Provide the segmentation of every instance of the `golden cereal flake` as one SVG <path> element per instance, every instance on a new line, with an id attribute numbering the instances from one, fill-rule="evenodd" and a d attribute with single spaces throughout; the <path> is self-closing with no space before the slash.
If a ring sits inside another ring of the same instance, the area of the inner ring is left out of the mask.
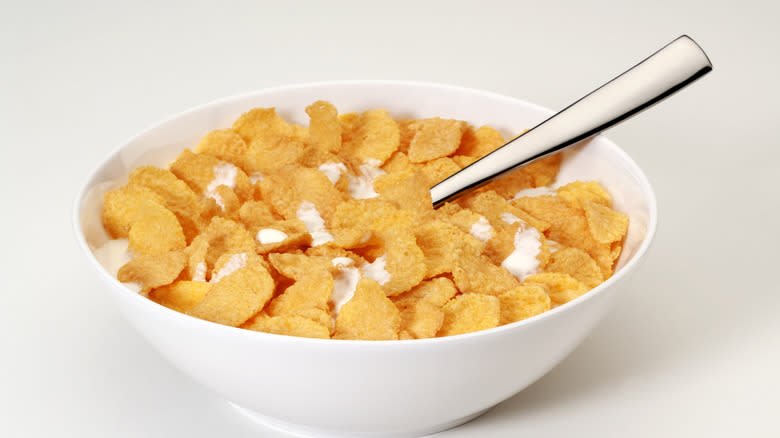
<path id="1" fill-rule="evenodd" d="M 235 165 L 206 154 L 197 154 L 185 149 L 169 167 L 170 171 L 178 178 L 184 181 L 195 193 L 213 197 L 215 189 L 220 185 L 226 185 L 232 189 L 241 200 L 246 200 L 252 197 L 254 190 L 253 185 L 246 173 Z"/>
<path id="2" fill-rule="evenodd" d="M 301 157 L 304 151 L 304 142 L 308 137 L 308 130 L 297 125 L 289 124 L 278 115 L 274 108 L 257 108 L 249 111 L 241 116 L 233 125 L 232 129 L 239 134 L 248 146 L 247 152 L 242 159 L 244 168 L 250 173 L 257 172 L 264 173 L 272 171 L 280 166 L 296 163 Z"/>
<path id="3" fill-rule="evenodd" d="M 301 337 L 326 339 L 330 338 L 330 333 L 327 327 L 310 319 L 296 315 L 288 315 L 272 316 L 258 315 L 241 327 L 243 328 L 261 332 L 283 335 Z"/>
<path id="4" fill-rule="evenodd" d="M 210 283 L 216 283 L 226 276 L 246 266 L 254 264 L 261 264 L 264 268 L 269 269 L 270 267 L 266 261 L 260 256 L 251 252 L 238 252 L 234 253 L 224 253 L 215 263 L 213 269 L 213 274 L 209 280 Z"/>
<path id="5" fill-rule="evenodd" d="M 188 312 L 189 315 L 221 324 L 237 327 L 246 321 L 264 307 L 273 294 L 274 288 L 274 283 L 271 276 L 261 263 L 255 261 L 227 275 L 214 284 L 204 298 Z"/>
<path id="6" fill-rule="evenodd" d="M 304 222 L 297 219 L 290 219 L 292 220 L 277 221 L 264 227 L 258 228 L 255 234 L 257 242 L 256 252 L 259 254 L 266 254 L 270 252 L 287 251 L 308 246 L 312 243 L 312 236 L 308 231 Z"/>
<path id="7" fill-rule="evenodd" d="M 197 281 L 205 281 L 209 273 L 209 267 L 206 261 L 206 257 L 209 249 L 209 242 L 207 236 L 202 233 L 194 238 L 188 247 L 183 251 L 188 258 L 187 263 L 187 275 L 190 280 Z"/>
<path id="8" fill-rule="evenodd" d="M 370 245 L 353 248 L 349 249 L 365 260 L 373 260 L 376 264 L 377 259 L 381 259 L 381 263 L 386 263 L 386 251 L 381 240 L 378 240 L 375 245 Z M 378 236 L 377 239 L 381 239 Z"/>
<path id="9" fill-rule="evenodd" d="M 290 165 L 296 165 L 303 160 L 303 157 L 306 152 L 306 146 L 303 140 L 288 138 L 281 138 L 276 141 L 267 143 L 258 141 L 249 144 L 249 151 L 242 159 L 243 165 L 247 172 L 251 174 L 258 173 L 264 175 L 278 169 L 279 166 Z"/>
<path id="10" fill-rule="evenodd" d="M 417 130 L 410 143 L 408 154 L 409 158 L 412 163 L 421 163 L 447 156 L 455 152 L 459 146 L 464 132 L 466 128 L 466 123 L 458 120 L 435 118 L 427 119 L 416 121 L 413 127 Z"/>
<path id="11" fill-rule="evenodd" d="M 569 274 L 589 288 L 595 287 L 604 281 L 603 275 L 595 260 L 582 250 L 577 248 L 564 248 L 553 253 L 550 257 L 549 262 L 544 269 L 549 272 L 557 272 Z"/>
<path id="12" fill-rule="evenodd" d="M 374 182 L 374 189 L 379 195 L 379 199 L 392 202 L 400 208 L 414 213 L 417 218 L 421 218 L 433 213 L 433 208 L 430 190 L 431 182 L 422 172 L 417 171 L 413 172 L 400 172 L 383 175 L 377 178 Z"/>
<path id="13" fill-rule="evenodd" d="M 141 255 L 155 255 L 164 254 L 170 251 L 186 248 L 186 240 L 182 228 L 175 215 L 159 203 L 151 201 L 143 205 L 143 212 L 138 219 L 132 224 L 128 236 L 130 252 Z"/>
<path id="14" fill-rule="evenodd" d="M 605 278 L 611 276 L 613 261 L 610 245 L 598 242 L 592 236 L 583 210 L 572 205 L 566 201 L 556 196 L 541 196 L 539 197 L 524 197 L 513 200 L 512 204 L 524 210 L 533 216 L 549 223 L 550 227 L 545 233 L 547 238 L 555 241 L 566 247 L 576 247 L 588 253 L 598 264 Z"/>
<path id="15" fill-rule="evenodd" d="M 430 161 L 420 165 L 419 169 L 427 176 L 429 180 L 436 184 L 442 181 L 461 170 L 459 165 L 449 157 L 442 157 Z"/>
<path id="16" fill-rule="evenodd" d="M 225 217 L 224 211 L 222 207 L 216 203 L 215 198 L 211 197 L 204 197 L 200 199 L 200 208 L 201 210 L 199 218 L 199 222 L 202 224 L 208 224 L 216 217 Z"/>
<path id="17" fill-rule="evenodd" d="M 253 236 L 240 223 L 219 217 L 215 217 L 205 229 L 203 234 L 208 242 L 208 247 L 205 260 L 209 268 L 213 268 L 217 260 L 225 254 L 240 253 L 254 253 L 256 244 Z"/>
<path id="18" fill-rule="evenodd" d="M 591 201 L 602 205 L 606 207 L 611 207 L 612 203 L 611 195 L 600 185 L 594 181 L 576 181 L 557 188 L 556 191 L 557 195 L 576 206 L 581 206 L 580 201 L 585 200 Z"/>
<path id="19" fill-rule="evenodd" d="M 259 200 L 252 200 L 243 203 L 239 209 L 238 214 L 240 222 L 251 232 L 255 233 L 261 228 L 277 222 L 281 217 L 274 214 L 270 206 L 265 201 Z"/>
<path id="20" fill-rule="evenodd" d="M 211 192 L 217 195 L 214 197 L 219 200 L 220 209 L 215 211 L 216 215 L 226 217 L 232 220 L 239 220 L 239 210 L 241 205 L 241 201 L 233 189 L 225 185 L 219 185 Z"/>
<path id="21" fill-rule="evenodd" d="M 588 291 L 588 287 L 583 284 L 573 277 L 565 273 L 549 272 L 542 272 L 544 273 L 535 274 L 526 278 L 524 284 L 540 283 L 546 286 L 552 303 L 560 305 L 568 302 L 578 297 Z"/>
<path id="22" fill-rule="evenodd" d="M 165 206 L 165 200 L 153 191 L 145 187 L 133 186 L 135 187 L 124 187 L 107 192 L 104 196 L 104 203 L 102 213 L 102 222 L 104 227 L 112 238 L 127 238 L 132 224 L 140 219 L 149 208 L 156 208 L 156 206 L 150 207 L 150 204 L 157 204 L 161 206 Z"/>
<path id="23" fill-rule="evenodd" d="M 476 193 L 465 197 L 460 200 L 460 204 L 465 208 L 467 208 L 483 216 L 492 224 L 497 224 L 506 222 L 505 218 L 507 213 L 521 219 L 524 213 L 509 203 L 502 196 L 491 190 Z"/>
<path id="24" fill-rule="evenodd" d="M 595 202 L 583 200 L 582 203 L 589 230 L 594 239 L 600 243 L 607 244 L 618 241 L 621 241 L 627 232 L 629 220 L 628 216 L 623 213 L 615 211 L 610 208 Z"/>
<path id="25" fill-rule="evenodd" d="M 419 339 L 435 337 L 437 333 L 441 328 L 444 320 L 444 313 L 440 306 L 435 305 L 425 301 L 420 301 L 411 306 L 406 308 L 400 312 L 401 324 L 401 330 L 410 336 L 410 338 Z"/>
<path id="26" fill-rule="evenodd" d="M 479 227 L 472 235 L 472 231 L 475 224 L 479 223 L 484 225 L 487 220 L 483 216 L 468 209 L 462 207 L 456 203 L 450 202 L 436 210 L 435 216 L 437 220 L 449 223 L 457 226 L 460 230 L 473 236 L 476 234 L 480 240 L 485 241 L 491 238 L 493 233 L 492 228 L 484 228 L 484 232 L 480 232 Z M 488 227 L 491 224 L 487 223 Z"/>
<path id="27" fill-rule="evenodd" d="M 400 134 L 398 124 L 388 114 L 386 110 L 380 109 L 364 111 L 357 121 L 356 130 L 352 127 L 345 127 L 342 118 L 342 156 L 350 157 L 357 164 L 361 164 L 369 160 L 377 160 L 380 164 L 385 162 L 398 148 L 400 143 Z M 343 135 L 345 130 L 348 132 L 347 138 Z"/>
<path id="28" fill-rule="evenodd" d="M 530 214 L 524 210 L 516 207 L 510 203 L 508 213 L 516 217 L 532 227 L 535 228 L 540 232 L 545 232 L 551 227 L 550 223 L 542 220 Z"/>
<path id="29" fill-rule="evenodd" d="M 310 256 L 300 253 L 272 253 L 268 255 L 268 259 L 275 270 L 285 277 L 296 280 L 300 280 L 316 272 L 333 272 L 335 268 L 331 262 L 330 257 L 316 256 Z"/>
<path id="30" fill-rule="evenodd" d="M 413 164 L 409 161 L 408 157 L 405 153 L 398 151 L 393 154 L 384 164 L 381 169 L 390 174 L 391 173 L 407 171 L 413 171 Z"/>
<path id="31" fill-rule="evenodd" d="M 408 153 L 411 142 L 415 135 L 417 131 L 418 124 L 419 120 L 409 119 L 399 119 L 397 121 L 399 128 L 400 138 L 400 142 L 399 146 L 398 151 L 405 155 Z"/>
<path id="32" fill-rule="evenodd" d="M 469 126 L 462 135 L 461 144 L 455 153 L 456 155 L 480 158 L 486 155 L 506 143 L 502 135 L 492 127 L 486 125 L 475 130 Z"/>
<path id="33" fill-rule="evenodd" d="M 522 169 L 533 177 L 533 187 L 540 187 L 547 186 L 553 183 L 560 169 L 562 161 L 562 154 L 558 153 L 533 163 Z"/>
<path id="34" fill-rule="evenodd" d="M 332 232 L 334 236 L 334 244 L 346 249 L 378 244 L 375 233 L 392 226 L 403 228 L 411 228 L 413 222 L 410 212 L 398 209 L 394 203 L 378 199 L 351 199 L 338 205 L 332 220 Z"/>
<path id="35" fill-rule="evenodd" d="M 313 204 L 322 218 L 329 223 L 337 206 L 346 199 L 343 194 L 337 190 L 325 174 L 318 170 L 296 166 L 284 166 L 279 169 L 267 175 L 260 183 L 263 199 L 269 203 L 275 211 L 287 219 L 298 219 L 298 210 L 303 202 L 309 202 Z"/>
<path id="36" fill-rule="evenodd" d="M 444 320 L 441 328 L 438 333 L 438 336 L 450 336 L 488 329 L 498 326 L 500 318 L 500 302 L 497 297 L 483 294 L 465 293 L 456 297 L 443 306 Z"/>
<path id="37" fill-rule="evenodd" d="M 277 143 L 281 140 L 288 139 L 300 139 L 306 137 L 308 134 L 306 130 L 299 126 L 290 124 L 283 119 L 276 113 L 275 108 L 255 108 L 241 115 L 233 124 L 232 130 L 239 134 L 247 144 L 257 143 L 270 144 Z"/>
<path id="38" fill-rule="evenodd" d="M 544 312 L 551 309 L 551 301 L 548 295 L 546 286 L 541 284 L 527 283 L 505 292 L 498 296 L 500 303 L 501 310 L 500 315 L 500 324 L 506 324 L 526 319 Z"/>
<path id="39" fill-rule="evenodd" d="M 482 216 L 492 223 L 500 220 L 502 214 L 508 212 L 508 204 L 506 200 L 493 191 L 475 191 L 459 199 L 458 202 L 462 208 L 469 209 Z"/>
<path id="40" fill-rule="evenodd" d="M 410 340 L 415 338 L 410 334 L 410 333 L 405 330 L 401 330 L 399 333 L 399 339 L 402 340 Z"/>
<path id="41" fill-rule="evenodd" d="M 484 187 L 485 190 L 490 190 L 494 191 L 500 196 L 507 199 L 513 198 L 517 192 L 534 187 L 534 177 L 524 169 L 518 169 L 491 182 Z"/>
<path id="42" fill-rule="evenodd" d="M 333 325 L 328 304 L 334 288 L 334 280 L 331 274 L 326 271 L 315 271 L 305 276 L 286 289 L 283 293 L 272 300 L 267 307 L 267 311 L 270 316 L 297 315 L 317 322 L 330 329 Z"/>
<path id="43" fill-rule="evenodd" d="M 127 187 L 144 187 L 152 191 L 161 197 L 165 206 L 175 214 L 181 225 L 187 241 L 191 241 L 200 231 L 201 225 L 199 221 L 200 207 L 198 196 L 185 182 L 179 179 L 170 171 L 150 166 L 144 166 L 134 169 L 131 173 Z"/>
<path id="44" fill-rule="evenodd" d="M 454 155 L 450 158 L 462 169 L 470 165 L 479 159 L 478 157 L 469 156 L 465 155 Z"/>
<path id="45" fill-rule="evenodd" d="M 460 291 L 466 293 L 476 293 L 496 296 L 519 285 L 518 280 L 507 270 L 494 264 L 488 257 L 474 252 L 460 248 L 456 252 L 452 273 L 455 284 Z"/>
<path id="46" fill-rule="evenodd" d="M 539 252 L 537 255 L 537 259 L 539 262 L 539 267 L 543 268 L 548 265 L 551 255 L 554 252 L 551 248 L 551 242 L 546 238 L 544 234 L 540 234 L 539 239 L 540 243 L 540 247 Z M 553 245 L 558 245 L 557 242 L 552 242 Z M 555 247 L 558 248 L 558 246 Z"/>
<path id="47" fill-rule="evenodd" d="M 208 283 L 200 281 L 178 281 L 174 283 L 154 289 L 149 294 L 149 298 L 158 303 L 164 306 L 182 313 L 186 313 L 201 301 L 206 295 L 212 286 Z"/>
<path id="48" fill-rule="evenodd" d="M 320 100 L 315 102 L 306 108 L 306 113 L 310 116 L 309 134 L 311 143 L 320 150 L 334 153 L 338 152 L 341 147 L 341 127 L 338 118 L 338 112 L 334 106 L 328 102 Z"/>
<path id="49" fill-rule="evenodd" d="M 342 306 L 335 320 L 335 326 L 334 339 L 390 340 L 398 339 L 401 324 L 399 311 L 382 290 L 375 280 L 363 277 L 358 283 L 352 298 Z"/>
<path id="50" fill-rule="evenodd" d="M 323 171 L 321 166 L 346 165 L 339 156 L 327 151 L 321 149 L 317 146 L 312 144 L 308 144 L 304 146 L 303 153 L 296 162 L 304 167 L 316 169 Z M 340 179 L 348 178 L 343 172 L 336 181 L 332 181 L 335 185 L 339 186 Z"/>
<path id="51" fill-rule="evenodd" d="M 203 137 L 198 145 L 195 149 L 195 153 L 212 155 L 222 160 L 240 165 L 242 157 L 248 152 L 248 146 L 241 136 L 232 129 L 218 129 L 210 132 Z"/>
<path id="52" fill-rule="evenodd" d="M 397 295 L 410 289 L 422 281 L 426 273 L 425 256 L 417 244 L 414 235 L 409 229 L 392 227 L 381 231 L 380 236 L 382 240 L 386 258 L 385 270 L 390 274 L 390 279 L 382 287 L 387 296 Z"/>
<path id="53" fill-rule="evenodd" d="M 134 258 L 120 268 L 117 275 L 118 280 L 126 283 L 128 282 L 140 284 L 145 291 L 174 282 L 186 265 L 187 258 L 183 251 L 172 251 L 162 254 L 142 254 Z"/>
<path id="54" fill-rule="evenodd" d="M 342 148 L 347 145 L 357 141 L 360 117 L 360 113 L 352 112 L 348 113 L 339 114 L 338 118 L 341 130 L 342 144 Z"/>
<path id="55" fill-rule="evenodd" d="M 492 236 L 486 243 L 484 253 L 492 261 L 497 265 L 501 265 L 515 250 L 515 237 L 518 231 L 521 232 L 527 227 L 520 222 L 507 223 L 500 219 L 498 222 L 493 224 L 493 232 Z"/>
<path id="56" fill-rule="evenodd" d="M 304 253 L 308 256 L 320 256 L 332 259 L 337 258 L 347 258 L 352 260 L 355 266 L 359 266 L 367 263 L 362 257 L 351 251 L 335 246 L 323 245 L 321 246 L 308 248 Z"/>
<path id="57" fill-rule="evenodd" d="M 446 277 L 439 277 L 424 281 L 410 290 L 404 293 L 391 298 L 398 308 L 402 310 L 418 302 L 423 301 L 428 302 L 436 306 L 441 307 L 456 295 L 457 290 L 452 280 Z"/>
<path id="58" fill-rule="evenodd" d="M 620 256 L 621 255 L 623 246 L 622 245 L 622 241 L 616 241 L 618 242 L 613 242 L 611 245 L 610 256 L 614 263 L 618 261 Z"/>
<path id="59" fill-rule="evenodd" d="M 480 241 L 476 239 L 469 234 L 462 231 L 454 225 L 440 221 L 432 221 L 421 224 L 415 228 L 415 233 L 417 244 L 424 254 L 424 260 L 426 269 L 425 278 L 430 278 L 445 273 L 452 272 L 454 260 L 455 250 L 465 245 L 471 247 L 476 253 L 481 252 L 485 245 Z"/>

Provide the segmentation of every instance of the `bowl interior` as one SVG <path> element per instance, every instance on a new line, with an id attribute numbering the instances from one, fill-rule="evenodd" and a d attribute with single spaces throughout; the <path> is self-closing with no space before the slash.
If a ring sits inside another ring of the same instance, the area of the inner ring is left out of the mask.
<path id="1" fill-rule="evenodd" d="M 185 148 L 193 148 L 205 134 L 212 130 L 229 127 L 240 114 L 254 107 L 275 107 L 280 115 L 289 121 L 305 125 L 309 122 L 304 108 L 317 99 L 329 100 L 342 113 L 384 107 L 394 118 L 411 118 L 438 117 L 462 119 L 476 126 L 489 123 L 507 137 L 515 135 L 549 117 L 552 111 L 523 101 L 487 92 L 433 84 L 385 81 L 352 81 L 321 83 L 276 88 L 224 99 L 186 111 L 150 128 L 118 148 L 89 178 L 77 202 L 75 219 L 80 240 L 93 250 L 101 246 L 108 238 L 100 222 L 103 193 L 125 183 L 131 170 L 140 165 L 166 166 Z M 564 162 L 556 184 L 563 184 L 576 180 L 594 180 L 606 187 L 613 196 L 615 208 L 629 215 L 630 225 L 622 255 L 619 259 L 616 274 L 647 247 L 655 226 L 655 200 L 651 187 L 637 165 L 620 149 L 606 138 L 598 136 L 566 151 Z"/>

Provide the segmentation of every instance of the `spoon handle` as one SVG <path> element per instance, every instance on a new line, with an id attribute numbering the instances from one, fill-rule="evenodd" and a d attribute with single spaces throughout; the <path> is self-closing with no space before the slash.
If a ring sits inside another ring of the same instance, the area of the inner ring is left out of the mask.
<path id="1" fill-rule="evenodd" d="M 703 50 L 690 37 L 683 35 L 668 44 L 635 66 L 598 88 L 518 137 L 432 187 L 431 192 L 434 208 L 456 198 L 465 192 L 483 185 L 512 171 L 548 156 L 611 127 L 636 114 L 676 92 L 712 70 L 712 65 Z"/>

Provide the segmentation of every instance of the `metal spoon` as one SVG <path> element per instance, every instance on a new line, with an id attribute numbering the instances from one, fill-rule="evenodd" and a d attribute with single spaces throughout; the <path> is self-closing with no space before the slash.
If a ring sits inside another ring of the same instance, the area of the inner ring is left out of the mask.
<path id="1" fill-rule="evenodd" d="M 686 34 L 676 39 L 633 67 L 580 99 L 520 136 L 430 188 L 434 207 L 439 206 L 489 182 L 599 133 L 640 112 L 676 92 L 712 70 L 712 65 L 704 51 Z"/>

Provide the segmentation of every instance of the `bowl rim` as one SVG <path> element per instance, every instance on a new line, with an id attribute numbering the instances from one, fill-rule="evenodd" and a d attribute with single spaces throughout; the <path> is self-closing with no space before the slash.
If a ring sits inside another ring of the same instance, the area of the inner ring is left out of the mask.
<path id="1" fill-rule="evenodd" d="M 194 317 L 163 306 L 127 288 L 115 277 L 109 274 L 97 260 L 87 242 L 81 226 L 83 206 L 87 193 L 95 186 L 94 180 L 103 167 L 127 146 L 149 132 L 175 120 L 204 109 L 258 96 L 286 91 L 338 86 L 344 87 L 385 86 L 418 87 L 475 94 L 487 98 L 519 103 L 545 113 L 547 118 L 555 112 L 535 103 L 485 90 L 439 83 L 419 81 L 362 79 L 309 82 L 296 84 L 287 84 L 244 92 L 216 99 L 173 114 L 139 131 L 118 145 L 94 167 L 80 186 L 72 207 L 72 225 L 77 243 L 99 274 L 122 293 L 134 295 L 133 299 L 144 301 L 150 311 L 160 312 L 185 324 L 196 326 L 205 330 L 217 330 L 228 336 L 247 336 L 268 341 L 307 345 L 353 345 L 389 347 L 399 345 L 407 346 L 414 345 L 444 344 L 463 341 L 520 329 L 572 311 L 586 302 L 595 298 L 636 268 L 643 258 L 654 239 L 657 226 L 657 200 L 653 188 L 644 172 L 625 151 L 609 139 L 601 135 L 596 136 L 610 149 L 633 169 L 629 169 L 645 191 L 648 207 L 648 220 L 645 237 L 634 255 L 621 269 L 595 288 L 562 305 L 526 319 L 488 329 L 451 336 L 419 339 L 379 340 L 375 341 L 309 338 L 261 332 L 224 325 Z"/>

